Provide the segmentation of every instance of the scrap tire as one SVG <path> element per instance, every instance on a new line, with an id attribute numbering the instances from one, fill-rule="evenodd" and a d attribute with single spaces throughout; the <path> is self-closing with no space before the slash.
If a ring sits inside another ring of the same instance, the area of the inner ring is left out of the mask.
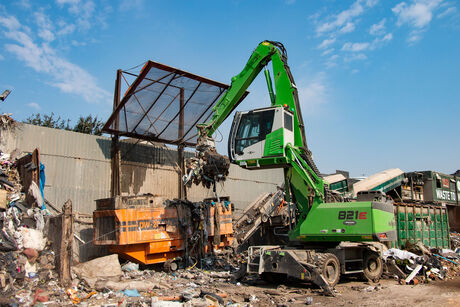
<path id="1" fill-rule="evenodd" d="M 373 252 L 366 252 L 364 256 L 363 263 L 363 274 L 366 279 L 377 282 L 381 277 L 383 273 L 383 262 L 382 260 L 377 253 Z"/>
<path id="2" fill-rule="evenodd" d="M 340 263 L 338 259 L 334 254 L 330 253 L 318 253 L 318 258 L 317 265 L 321 274 L 329 285 L 333 287 L 337 284 L 340 278 L 340 274 L 341 270 Z"/>

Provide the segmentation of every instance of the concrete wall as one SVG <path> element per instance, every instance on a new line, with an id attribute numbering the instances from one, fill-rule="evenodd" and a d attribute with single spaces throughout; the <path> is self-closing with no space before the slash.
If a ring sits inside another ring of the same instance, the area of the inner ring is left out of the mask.
<path id="1" fill-rule="evenodd" d="M 73 201 L 74 210 L 83 213 L 91 213 L 95 208 L 95 199 L 110 197 L 110 138 L 41 127 L 26 124 L 18 123 L 15 129 L 0 129 L 0 150 L 10 154 L 15 149 L 22 153 L 31 153 L 35 148 L 39 148 L 42 162 L 45 166 L 46 181 L 45 188 L 45 197 L 59 208 L 69 198 Z M 178 192 L 177 151 L 164 146 L 155 146 L 122 142 L 121 146 L 122 164 L 122 194 L 137 194 L 150 193 L 171 198 L 177 198 Z M 219 196 L 229 196 L 237 209 L 242 210 L 262 193 L 274 191 L 283 179 L 282 170 L 266 170 L 248 171 L 232 164 L 230 171 L 230 175 L 225 183 L 219 185 L 218 190 Z M 213 196 L 212 191 L 200 186 L 194 186 L 187 191 L 190 200 L 194 201 Z"/>

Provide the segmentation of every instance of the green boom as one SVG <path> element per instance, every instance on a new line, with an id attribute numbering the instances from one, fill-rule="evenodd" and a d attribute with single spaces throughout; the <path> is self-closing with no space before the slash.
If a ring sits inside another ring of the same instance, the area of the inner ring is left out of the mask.
<path id="1" fill-rule="evenodd" d="M 271 106 L 286 109 L 293 114 L 293 121 L 294 144 L 289 143 L 280 148 L 272 144 L 283 144 L 283 127 L 265 135 L 265 146 L 259 158 L 233 161 L 241 166 L 249 168 L 283 168 L 285 177 L 286 200 L 295 203 L 297 207 L 296 224 L 289 234 L 290 241 L 311 242 L 326 241 L 330 242 L 351 241 L 357 242 L 368 241 L 390 241 L 396 239 L 396 234 L 392 202 L 375 201 L 344 203 L 325 203 L 325 184 L 314 164 L 307 146 L 304 128 L 296 86 L 287 63 L 287 56 L 284 46 L 280 43 L 269 41 L 262 41 L 253 52 L 243 70 L 231 79 L 231 86 L 213 108 L 213 115 L 209 122 L 198 125 L 200 136 L 212 138 L 212 135 L 239 103 L 248 87 L 267 64 L 272 62 L 274 87 L 269 71 L 265 69 L 265 75 L 267 83 Z"/>

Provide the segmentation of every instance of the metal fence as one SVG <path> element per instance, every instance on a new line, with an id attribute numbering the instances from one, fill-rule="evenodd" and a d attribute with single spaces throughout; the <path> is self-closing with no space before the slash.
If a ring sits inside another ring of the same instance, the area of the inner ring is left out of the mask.
<path id="1" fill-rule="evenodd" d="M 21 153 L 29 153 L 38 147 L 40 151 L 41 160 L 45 167 L 46 180 L 45 189 L 45 197 L 55 205 L 61 207 L 67 199 L 72 199 L 74 210 L 83 213 L 91 213 L 95 208 L 94 200 L 110 196 L 110 138 L 85 134 L 18 123 L 15 129 L 9 129 L 1 128 L 0 133 L 0 150 L 10 153 L 16 150 Z M 147 144 L 136 144 L 130 140 L 123 140 L 121 144 L 122 165 L 121 170 L 122 194 L 136 194 L 149 193 L 170 198 L 178 197 L 179 182 L 176 150 L 162 145 L 154 146 Z M 220 196 L 229 196 L 238 211 L 243 209 L 262 193 L 271 192 L 283 181 L 282 170 L 262 170 L 248 171 L 232 165 L 230 169 L 230 174 L 226 182 L 220 184 L 217 190 Z M 195 186 L 187 190 L 188 198 L 193 201 L 213 196 L 213 192 L 200 186 Z"/>

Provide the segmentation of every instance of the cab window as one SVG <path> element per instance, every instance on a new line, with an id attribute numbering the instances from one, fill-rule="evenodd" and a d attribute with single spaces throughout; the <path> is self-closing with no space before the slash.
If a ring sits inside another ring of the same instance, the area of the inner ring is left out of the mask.
<path id="1" fill-rule="evenodd" d="M 243 149 L 265 139 L 266 135 L 270 133 L 272 129 L 274 116 L 274 110 L 266 110 L 268 111 L 246 113 L 242 115 L 239 126 L 237 132 L 235 141 L 235 152 L 240 155 L 243 153 Z"/>

